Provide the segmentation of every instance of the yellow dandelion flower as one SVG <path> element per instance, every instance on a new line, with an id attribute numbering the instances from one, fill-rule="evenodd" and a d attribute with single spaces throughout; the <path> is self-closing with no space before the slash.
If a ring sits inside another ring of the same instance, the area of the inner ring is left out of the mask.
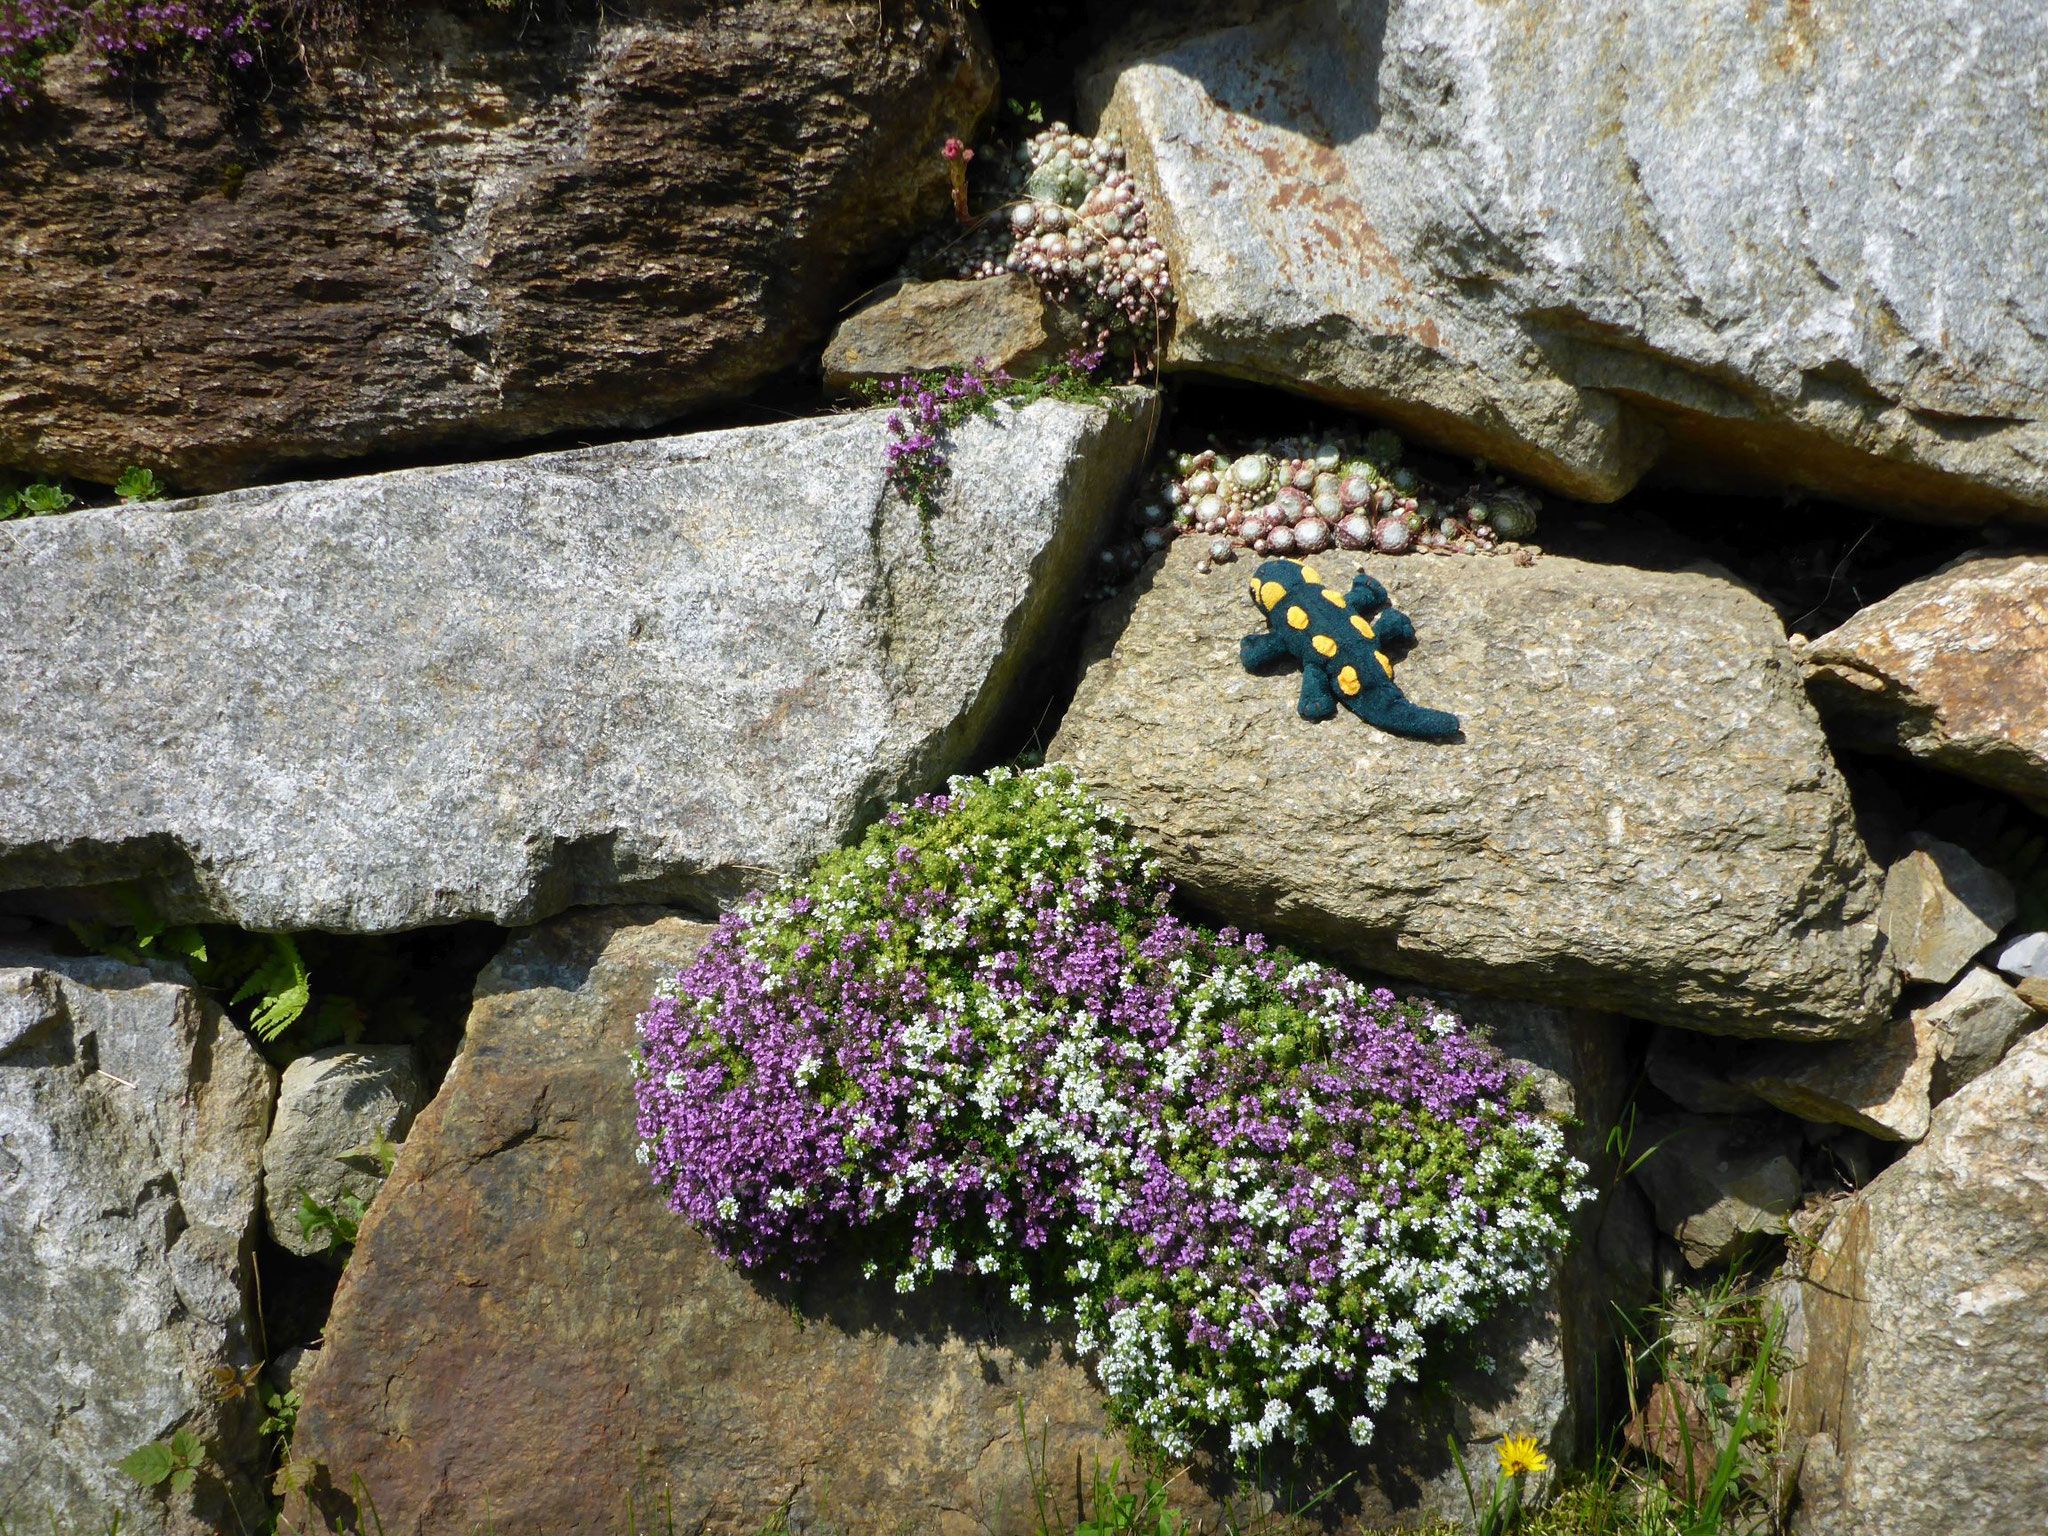
<path id="1" fill-rule="evenodd" d="M 1538 1448 L 1534 1438 L 1527 1436 L 1509 1436 L 1498 1445 L 1498 1455 L 1503 1476 L 1511 1478 L 1543 1471 L 1548 1465 L 1548 1459 Z"/>

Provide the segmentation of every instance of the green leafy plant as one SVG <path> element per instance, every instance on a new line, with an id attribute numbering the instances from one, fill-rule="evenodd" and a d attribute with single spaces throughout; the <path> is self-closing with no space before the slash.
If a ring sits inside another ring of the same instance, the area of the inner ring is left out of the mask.
<path id="1" fill-rule="evenodd" d="M 254 1001 L 257 1005 L 250 1018 L 250 1027 L 262 1040 L 274 1040 L 300 1018 L 310 1002 L 310 974 L 291 935 L 276 933 L 264 936 L 268 941 L 268 950 L 230 998 L 231 1005 Z"/>
<path id="2" fill-rule="evenodd" d="M 115 494 L 124 502 L 145 501 L 164 498 L 168 490 L 149 469 L 131 466 L 123 472 L 114 485 Z"/>
<path id="3" fill-rule="evenodd" d="M 45 481 L 37 481 L 0 497 L 0 521 L 20 517 L 53 515 L 65 511 L 75 504 L 76 498 L 56 484 Z"/>
<path id="4" fill-rule="evenodd" d="M 132 1452 L 117 1464 L 118 1469 L 145 1488 L 166 1485 L 174 1495 L 188 1493 L 205 1467 L 205 1449 L 191 1430 L 181 1428 L 168 1440 L 145 1445 Z"/>
<path id="5" fill-rule="evenodd" d="M 367 1202 L 349 1193 L 342 1193 L 331 1206 L 314 1199 L 310 1193 L 303 1193 L 294 1215 L 302 1235 L 309 1244 L 317 1243 L 322 1250 L 352 1248 L 357 1239 L 361 1223 L 366 1213 Z"/>
<path id="6" fill-rule="evenodd" d="M 267 1394 L 265 1400 L 266 1414 L 257 1427 L 259 1434 L 275 1441 L 283 1452 L 288 1455 L 290 1442 L 295 1431 L 297 1418 L 302 1402 L 300 1390 L 294 1388 L 280 1394 L 274 1391 Z"/>

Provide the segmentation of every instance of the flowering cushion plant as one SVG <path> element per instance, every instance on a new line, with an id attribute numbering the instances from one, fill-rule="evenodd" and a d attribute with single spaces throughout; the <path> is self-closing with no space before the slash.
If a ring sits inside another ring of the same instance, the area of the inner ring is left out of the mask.
<path id="1" fill-rule="evenodd" d="M 834 1245 L 859 1244 L 868 1270 L 907 1292 L 949 1273 L 991 1276 L 1023 1307 L 1073 1313 L 1077 1337 L 1123 1422 L 1170 1454 L 1184 1455 L 1213 1427 L 1238 1455 L 1340 1422 L 1363 1444 L 1395 1383 L 1416 1378 L 1429 1351 L 1541 1280 L 1585 1177 L 1507 1059 L 1445 1012 L 1358 984 L 1228 928 L 1211 933 L 1177 918 L 1148 853 L 1063 771 L 997 772 L 890 812 L 858 845 L 728 914 L 696 959 L 648 1007 L 637 1065 L 641 1154 L 673 1205 L 737 1262 L 791 1277 Z"/>

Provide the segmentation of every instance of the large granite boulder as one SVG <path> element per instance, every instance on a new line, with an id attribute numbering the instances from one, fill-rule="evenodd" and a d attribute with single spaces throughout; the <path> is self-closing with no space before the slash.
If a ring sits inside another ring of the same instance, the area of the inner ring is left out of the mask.
<path id="1" fill-rule="evenodd" d="M 846 1531 L 1015 1536 L 1036 1530 L 1028 1456 L 1052 1470 L 1057 1518 L 1073 1515 L 1070 1468 L 1128 1454 L 1105 1424 L 1100 1394 L 1057 1336 L 966 1290 L 899 1301 L 846 1269 L 819 1274 L 794 1290 L 752 1282 L 665 1207 L 637 1160 L 629 1048 L 652 984 L 686 960 L 707 930 L 651 908 L 570 913 L 517 937 L 480 978 L 463 1051 L 369 1213 L 306 1388 L 294 1451 L 309 1492 L 287 1512 L 304 1525 L 343 1519 L 358 1474 L 391 1536 L 469 1530 L 484 1514 L 507 1536 L 615 1531 L 628 1499 L 670 1511 L 676 1529 L 753 1536 L 782 1508 L 798 1530 L 825 1518 Z M 1588 1438 L 1609 1287 L 1589 1240 L 1564 1259 L 1557 1288 L 1492 1324 L 1448 1392 L 1386 1417 L 1406 1430 L 1350 1464 L 1340 1525 L 1351 1531 L 1464 1510 L 1443 1436 L 1457 1432 L 1477 1458 L 1503 1433 L 1533 1433 L 1564 1456 Z M 1580 1142 L 1595 1151 L 1627 1085 L 1616 1023 L 1544 1008 L 1473 1004 L 1503 1047 L 1536 1067 L 1548 1103 L 1581 1116 Z M 1219 1491 L 1198 1478 L 1174 1485 L 1189 1508 L 1213 1514 Z"/>
<path id="2" fill-rule="evenodd" d="M 11 114 L 0 148 L 0 463 L 109 481 L 134 462 L 189 490 L 226 489 L 297 463 L 529 439 L 568 429 L 652 425 L 746 392 L 804 357 L 867 275 L 948 206 L 943 140 L 971 134 L 994 101 L 995 65 L 971 8 L 919 0 L 880 13 L 818 0 L 749 0 L 712 6 L 617 0 L 544 7 L 453 3 L 327 7 L 361 14 L 360 26 L 273 45 L 310 66 L 303 83 L 221 93 L 200 68 L 166 65 L 158 85 L 111 78 L 82 56 L 49 61 L 34 114 Z"/>
<path id="3" fill-rule="evenodd" d="M 884 414 L 872 412 L 493 462 L 271 488 L 138 510 L 107 509 L 0 526 L 0 891 L 139 879 L 162 912 L 265 928 L 384 931 L 473 917 L 517 924 L 574 904 L 653 896 L 708 901 L 835 847 L 880 805 L 960 767 L 1032 672 L 1080 585 L 1146 440 L 1149 397 L 1131 391 L 1123 409 L 1049 402 L 970 421 L 950 438 L 951 484 L 929 521 L 886 484 Z"/>
<path id="4" fill-rule="evenodd" d="M 245 1372 L 260 1359 L 250 1262 L 260 1204 L 260 1156 L 275 1093 L 271 1070 L 245 1036 L 170 966 L 147 971 L 105 958 L 66 958 L 0 941 L 0 1522 L 10 1529 L 104 1531 L 116 1517 L 122 1532 L 192 1536 L 258 1526 L 264 1513 L 253 1397 L 226 1398 L 215 1371 Z M 125 1456 L 184 1429 L 204 1444 L 210 1471 L 189 1493 L 146 1492 L 115 1467 Z"/>
<path id="5" fill-rule="evenodd" d="M 2048 52 L 2048 11 L 1998 0 L 1618 6 L 1599 0 L 1297 0 L 1297 4 L 1203 6 L 1172 35 L 1125 38 L 1084 74 L 1083 103 L 1120 132 L 1172 263 L 1180 307 L 1166 365 L 1272 383 L 1371 410 L 1441 447 L 1484 456 L 1570 496 L 1608 501 L 1655 467 L 1727 482 L 1791 486 L 1935 519 L 2048 518 L 2048 291 L 2035 279 L 2048 255 L 2039 188 L 2048 178 L 2048 141 L 2034 126 L 2035 62 Z"/>
<path id="6" fill-rule="evenodd" d="M 1937 1108 L 1927 1139 L 1862 1190 L 1829 1225 L 1809 1263 L 1800 1293 L 1803 1364 L 1787 1386 L 1787 1444 L 1803 1447 L 1814 1474 L 1800 1479 L 1814 1510 L 1801 1529 L 1815 1536 L 1937 1536 L 2034 1530 L 2048 1503 L 2048 1203 L 2048 1032 L 2035 1031 L 1995 1067 Z"/>
<path id="7" fill-rule="evenodd" d="M 1840 627 L 1814 641 L 1806 653 L 1813 696 L 1839 737 L 1852 744 L 1901 753 L 2048 806 L 2048 556 L 2023 554 L 1970 556 L 1859 611 Z"/>
<path id="8" fill-rule="evenodd" d="M 1853 1035 L 1881 1024 L 1897 989 L 1874 917 L 1880 886 L 1777 620 L 1762 600 L 1713 567 L 1664 572 L 1547 556 L 1531 568 L 1502 559 L 1331 556 L 1315 562 L 1326 582 L 1342 590 L 1362 563 L 1384 579 L 1420 634 L 1397 678 L 1415 701 L 1461 715 L 1462 738 L 1438 744 L 1394 738 L 1345 715 L 1316 724 L 1297 717 L 1297 670 L 1249 676 L 1238 661 L 1239 637 L 1263 625 L 1245 590 L 1244 562 L 1199 575 L 1197 540 L 1180 540 L 1106 613 L 1088 669 L 1051 752 L 1131 817 L 1185 895 L 1220 915 L 1370 968 L 1446 986 L 1589 1006 L 1708 1032 L 1801 1038 Z"/>

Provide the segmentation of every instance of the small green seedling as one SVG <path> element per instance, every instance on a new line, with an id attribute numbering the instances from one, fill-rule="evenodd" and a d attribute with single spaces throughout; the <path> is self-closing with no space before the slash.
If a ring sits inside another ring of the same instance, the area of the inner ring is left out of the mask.
<path id="1" fill-rule="evenodd" d="M 333 1206 L 315 1200 L 309 1193 L 302 1193 L 295 1217 L 305 1241 L 312 1244 L 324 1235 L 326 1240 L 319 1248 L 350 1248 L 356 1242 L 361 1222 L 366 1212 L 366 1202 L 346 1192 L 338 1196 Z"/>
<path id="2" fill-rule="evenodd" d="M 76 499 L 57 485 L 39 480 L 19 490 L 0 497 L 0 520 L 31 516 L 45 516 L 63 512 L 73 505 Z"/>
<path id="3" fill-rule="evenodd" d="M 132 466 L 124 471 L 114 485 L 115 494 L 124 502 L 146 501 L 160 499 L 166 496 L 168 490 L 149 469 Z"/>
<path id="4" fill-rule="evenodd" d="M 205 1452 L 200 1440 L 189 1429 L 180 1429 L 166 1442 L 156 1442 L 142 1446 L 118 1463 L 118 1469 L 145 1488 L 167 1484 L 172 1493 L 181 1495 L 190 1491 L 204 1466 Z"/>

